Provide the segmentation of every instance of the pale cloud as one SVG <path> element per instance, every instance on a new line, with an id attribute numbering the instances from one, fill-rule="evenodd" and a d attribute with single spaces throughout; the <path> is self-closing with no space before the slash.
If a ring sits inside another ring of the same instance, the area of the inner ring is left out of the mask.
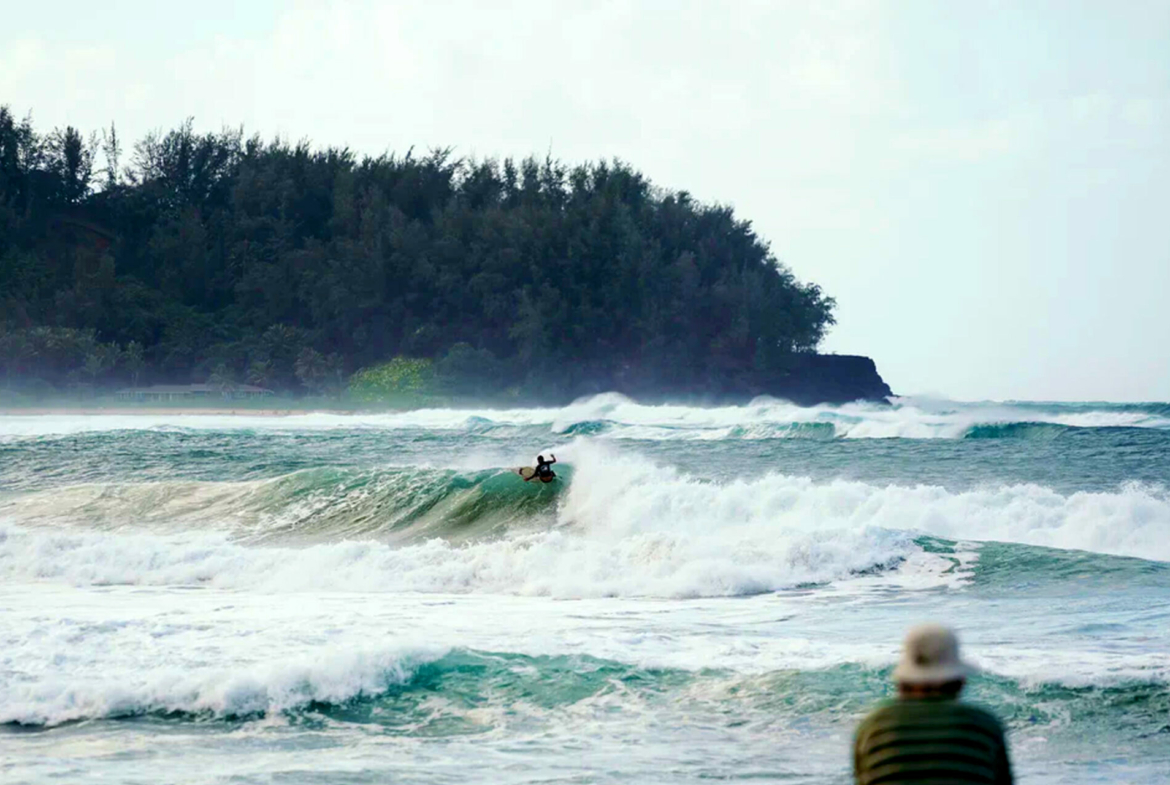
<path id="1" fill-rule="evenodd" d="M 6 94 L 18 91 L 47 60 L 44 45 L 38 40 L 26 40 L 13 41 L 0 48 L 0 89 Z"/>
<path id="2" fill-rule="evenodd" d="M 903 155 L 930 158 L 941 161 L 966 164 L 1026 151 L 1029 147 L 1033 147 L 1040 133 L 1041 121 L 1035 115 L 1019 114 L 1008 117 L 999 117 L 969 125 L 936 129 L 913 129 L 899 136 L 894 145 Z"/>
<path id="3" fill-rule="evenodd" d="M 1120 112 L 1126 122 L 1140 129 L 1144 130 L 1166 125 L 1167 109 L 1170 102 L 1165 99 L 1159 100 L 1148 98 L 1137 98 L 1124 101 Z"/>
<path id="4" fill-rule="evenodd" d="M 463 156 L 553 155 L 571 161 L 620 156 L 663 185 L 736 206 L 800 277 L 818 282 L 841 303 L 827 349 L 872 354 L 896 391 L 936 390 L 962 397 L 1170 398 L 1170 348 L 1148 336 L 1170 334 L 1170 321 L 1157 293 L 1170 289 L 1170 250 L 1162 237 L 1160 214 L 1170 199 L 1168 54 L 1170 7 L 1045 4 L 834 2 L 601 2 L 295 3 L 260 16 L 247 5 L 224 4 L 206 12 L 218 24 L 193 34 L 112 25 L 89 41 L 57 39 L 50 28 L 26 25 L 9 39 L 0 31 L 0 99 L 44 128 L 67 123 L 93 130 L 115 120 L 127 140 L 193 115 L 201 128 L 243 124 L 248 131 L 375 153 L 451 145 Z M 1119 345 L 1135 347 L 1105 375 L 1072 370 L 1085 355 L 1102 356 Z M 79 4 L 76 14 L 102 14 Z"/>

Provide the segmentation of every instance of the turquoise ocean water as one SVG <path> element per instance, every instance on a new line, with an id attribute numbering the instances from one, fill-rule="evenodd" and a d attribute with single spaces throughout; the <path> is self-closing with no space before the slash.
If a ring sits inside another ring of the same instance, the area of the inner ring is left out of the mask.
<path id="1" fill-rule="evenodd" d="M 1170 405 L 902 402 L 895 405 L 800 408 L 771 399 L 727 408 L 645 406 L 608 394 L 561 409 L 429 411 L 379 415 L 187 416 L 177 414 L 0 416 L 0 781 L 23 782 L 642 783 L 723 780 L 848 783 L 850 734 L 869 705 L 890 693 L 889 672 L 906 626 L 926 619 L 951 623 L 980 671 L 968 692 L 1004 718 L 1019 780 L 1038 783 L 1166 783 L 1170 767 Z M 551 450 L 561 478 L 549 486 L 524 485 L 512 471 Z"/>

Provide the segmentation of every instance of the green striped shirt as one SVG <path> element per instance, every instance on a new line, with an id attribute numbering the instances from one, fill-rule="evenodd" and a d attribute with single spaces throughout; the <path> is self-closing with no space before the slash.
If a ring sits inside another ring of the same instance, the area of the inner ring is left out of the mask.
<path id="1" fill-rule="evenodd" d="M 1013 783 L 1002 726 L 995 717 L 983 709 L 951 699 L 898 699 L 883 704 L 864 719 L 857 731 L 854 746 L 854 772 L 858 785 L 893 785 L 897 783 L 922 783 L 965 785 L 975 783 L 993 785 Z"/>

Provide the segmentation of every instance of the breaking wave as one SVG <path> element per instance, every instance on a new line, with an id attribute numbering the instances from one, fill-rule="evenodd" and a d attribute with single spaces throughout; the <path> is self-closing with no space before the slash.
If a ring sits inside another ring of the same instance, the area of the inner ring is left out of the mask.
<path id="1" fill-rule="evenodd" d="M 425 409 L 394 413 L 314 413 L 273 416 L 150 413 L 146 414 L 0 416 L 0 441 L 53 437 L 99 431 L 175 429 L 282 432 L 368 429 L 470 433 L 487 438 L 547 434 L 602 437 L 614 439 L 687 440 L 799 438 L 879 438 L 940 439 L 1014 437 L 1031 434 L 1050 434 L 1047 425 L 1074 428 L 1136 428 L 1170 430 L 1170 404 L 963 403 L 922 399 L 896 399 L 892 405 L 866 403 L 805 407 L 766 397 L 742 406 L 645 405 L 611 392 L 586 399 L 562 408 L 534 409 Z"/>
<path id="2" fill-rule="evenodd" d="M 307 469 L 271 479 L 242 482 L 171 481 L 147 483 L 88 484 L 31 493 L 0 500 L 0 517 L 24 523 L 76 522 L 92 529 L 148 528 L 154 531 L 219 530 L 244 540 L 376 538 L 388 541 L 416 540 L 439 535 L 449 540 L 483 536 L 525 523 L 540 523 L 553 513 L 561 484 L 522 483 L 512 470 L 500 468 L 470 472 L 419 467 L 388 467 L 375 470 L 335 468 Z M 562 483 L 571 478 L 571 469 L 561 469 Z"/>
<path id="3" fill-rule="evenodd" d="M 784 670 L 748 675 L 715 668 L 700 671 L 645 667 L 583 655 L 536 656 L 433 647 L 398 647 L 327 653 L 285 661 L 120 673 L 116 680 L 94 670 L 28 683 L 15 682 L 0 688 L 0 723 L 50 727 L 77 720 L 151 717 L 161 720 L 245 720 L 281 714 L 295 723 L 317 720 L 381 725 L 388 732 L 431 737 L 483 732 L 513 722 L 548 722 L 550 712 L 673 707 L 693 716 L 710 712 L 720 717 L 732 709 L 743 718 L 861 712 L 880 697 L 890 668 L 844 662 L 821 669 Z M 1053 681 L 1033 683 L 995 675 L 978 676 L 972 688 L 977 699 L 994 707 L 1010 726 L 1044 724 L 1054 733 L 1075 721 L 1123 725 L 1152 738 L 1165 733 L 1165 714 L 1170 708 L 1170 693 L 1164 675 L 1150 679 L 1124 679 L 1108 686 L 1072 686 Z"/>
<path id="4" fill-rule="evenodd" d="M 6 581 L 51 580 L 80 585 L 203 585 L 218 588 L 286 592 L 321 590 L 380 592 L 495 593 L 565 597 L 644 596 L 677 597 L 745 595 L 820 583 L 909 563 L 914 571 L 954 582 L 953 561 L 926 554 L 915 560 L 919 549 L 908 536 L 890 532 L 828 532 L 821 534 L 775 534 L 770 540 L 744 535 L 720 538 L 650 533 L 605 540 L 553 530 L 458 546 L 438 538 L 414 545 L 395 547 L 365 539 L 300 547 L 247 547 L 221 536 L 50 532 L 0 524 L 0 577 Z"/>
<path id="5" fill-rule="evenodd" d="M 299 662 L 258 665 L 236 669 L 203 668 L 193 673 L 187 670 L 151 670 L 144 674 L 123 674 L 116 681 L 96 672 L 79 680 L 38 681 L 26 684 L 16 683 L 5 686 L 0 694 L 0 722 L 30 725 L 56 725 L 74 720 L 94 718 L 121 718 L 146 715 L 183 716 L 190 718 L 247 718 L 323 704 L 337 705 L 366 697 L 377 696 L 411 681 L 419 667 L 442 656 L 444 651 L 393 650 L 333 654 Z"/>
<path id="6" fill-rule="evenodd" d="M 881 486 L 842 480 L 823 483 L 776 473 L 724 482 L 710 482 L 588 440 L 565 449 L 562 481 L 536 488 L 501 470 L 463 473 L 412 468 L 365 472 L 320 469 L 252 483 L 165 483 L 83 487 L 15 497 L 0 505 L 0 577 L 9 580 L 57 580 L 78 584 L 206 585 L 271 591 L 334 590 L 502 593 L 567 597 L 628 596 L 696 597 L 753 594 L 877 573 L 935 586 L 963 580 L 962 559 L 925 552 L 917 538 L 927 534 L 956 542 L 999 541 L 1170 561 L 1170 498 L 1164 488 L 1130 484 L 1112 492 L 1063 494 L 1037 485 L 1014 485 L 954 492 L 935 486 Z"/>
<path id="7" fill-rule="evenodd" d="M 1015 422 L 1011 423 L 998 423 L 977 425 L 970 428 L 963 434 L 965 439 L 1003 439 L 1007 438 L 1030 439 L 1054 439 L 1078 428 L 1071 426 L 1041 422 Z"/>

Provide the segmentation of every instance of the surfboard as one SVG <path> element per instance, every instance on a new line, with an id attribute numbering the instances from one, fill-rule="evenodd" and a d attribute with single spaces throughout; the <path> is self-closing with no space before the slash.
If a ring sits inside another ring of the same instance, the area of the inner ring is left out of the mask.
<path id="1" fill-rule="evenodd" d="M 533 467 L 522 467 L 517 470 L 519 475 L 527 481 L 534 478 L 536 471 Z M 551 482 L 556 478 L 554 477 L 539 478 L 542 483 L 547 483 Z"/>

